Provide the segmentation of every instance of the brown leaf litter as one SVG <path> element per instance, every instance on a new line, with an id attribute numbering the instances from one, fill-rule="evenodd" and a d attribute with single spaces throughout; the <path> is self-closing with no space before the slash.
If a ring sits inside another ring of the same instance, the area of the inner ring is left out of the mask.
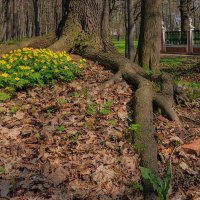
<path id="1" fill-rule="evenodd" d="M 138 155 L 134 152 L 127 135 L 129 112 L 129 104 L 132 98 L 132 90 L 124 81 L 102 90 L 99 86 L 113 75 L 110 71 L 105 70 L 100 66 L 92 62 L 88 62 L 81 76 L 70 83 L 59 83 L 51 87 L 35 88 L 24 91 L 18 92 L 12 100 L 0 104 L 0 197 L 5 199 L 18 200 L 41 200 L 50 199 L 54 200 L 79 199 L 137 199 L 142 199 L 142 194 L 133 188 L 134 183 L 140 183 L 140 174 L 138 169 L 139 161 Z M 154 118 L 159 154 L 159 167 L 161 176 L 169 158 L 172 165 L 172 187 L 170 199 L 191 199 L 195 200 L 199 198 L 200 184 L 200 163 L 198 155 L 185 152 L 181 146 L 199 139 L 200 133 L 200 100 L 198 99 L 186 107 L 176 106 L 175 108 L 184 125 L 182 130 L 174 123 L 157 113 Z M 108 102 L 112 102 L 110 106 L 104 106 Z"/>
<path id="2" fill-rule="evenodd" d="M 100 91 L 99 87 L 103 82 L 111 77 L 112 73 L 89 61 L 81 77 L 69 83 L 60 83 L 50 87 L 28 89 L 27 91 L 18 92 L 14 98 L 8 102 L 0 104 L 0 145 L 1 149 L 0 154 L 0 164 L 6 171 L 0 174 L 0 196 L 9 199 L 106 199 L 126 198 L 130 199 L 142 196 L 132 188 L 133 183 L 140 181 L 138 166 L 139 161 L 137 155 L 133 150 L 130 143 L 126 138 L 124 133 L 128 127 L 128 119 L 127 104 L 131 99 L 132 92 L 129 86 L 124 82 L 119 83 Z M 113 102 L 106 114 L 101 114 L 100 111 L 108 101 Z M 89 113 L 88 109 L 95 109 L 95 113 Z"/>

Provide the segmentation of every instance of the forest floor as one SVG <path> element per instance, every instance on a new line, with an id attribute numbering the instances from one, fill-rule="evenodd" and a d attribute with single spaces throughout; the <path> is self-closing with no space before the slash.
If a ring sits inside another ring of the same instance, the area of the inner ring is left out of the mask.
<path id="1" fill-rule="evenodd" d="M 0 103 L 0 199 L 23 200 L 51 199 L 55 200 L 78 199 L 103 199 L 130 199 L 143 200 L 140 185 L 139 158 L 132 145 L 130 127 L 132 123 L 130 110 L 132 106 L 133 90 L 124 82 L 117 83 L 108 88 L 102 88 L 102 83 L 114 75 L 96 63 L 88 61 L 84 68 L 81 77 L 75 79 L 69 83 L 59 83 L 54 86 L 40 88 L 38 87 L 19 92 L 11 100 Z M 180 129 L 176 124 L 161 116 L 158 111 L 154 116 L 154 122 L 159 153 L 159 167 L 161 176 L 169 160 L 171 164 L 172 178 L 170 194 L 172 200 L 185 199 L 196 200 L 200 199 L 200 170 L 199 147 L 193 151 L 187 151 L 181 147 L 187 143 L 192 143 L 200 138 L 200 97 L 199 93 L 200 83 L 200 57 L 191 57 L 171 59 L 167 57 L 161 63 L 163 70 L 172 74 L 179 85 L 183 86 L 188 91 L 191 101 L 174 107 L 183 123 L 184 129 Z"/>

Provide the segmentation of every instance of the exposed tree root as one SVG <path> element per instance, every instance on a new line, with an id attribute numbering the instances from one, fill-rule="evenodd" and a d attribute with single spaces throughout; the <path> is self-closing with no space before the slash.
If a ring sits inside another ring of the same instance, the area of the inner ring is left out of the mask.
<path id="1" fill-rule="evenodd" d="M 134 105 L 134 122 L 140 125 L 139 129 L 134 135 L 134 145 L 135 149 L 139 152 L 141 159 L 141 165 L 148 168 L 158 176 L 157 151 L 157 147 L 156 142 L 154 136 L 155 131 L 153 125 L 153 102 L 157 104 L 168 118 L 175 121 L 180 125 L 180 121 L 173 108 L 174 99 L 173 101 L 174 91 L 173 83 L 169 76 L 161 76 L 161 93 L 154 92 L 151 81 L 145 78 L 145 74 L 140 67 L 114 52 L 99 52 L 93 55 L 90 51 L 83 55 L 86 56 L 93 60 L 97 60 L 102 64 L 109 69 L 117 70 L 117 72 L 111 79 L 107 81 L 104 85 L 109 85 L 116 82 L 114 81 L 119 81 L 121 77 L 134 87 L 136 89 Z M 144 195 L 146 200 L 156 199 L 152 185 L 147 181 L 143 179 L 144 191 Z"/>
<path id="2" fill-rule="evenodd" d="M 66 38 L 64 37 L 62 37 L 54 43 L 48 46 L 49 49 L 56 51 L 64 51 L 64 50 L 68 52 L 72 50 L 71 49 L 73 46 L 73 44 L 71 40 L 66 40 Z"/>
<path id="3" fill-rule="evenodd" d="M 146 167 L 148 168 L 157 175 L 158 175 L 157 153 L 157 147 L 156 142 L 154 138 L 154 133 L 155 131 L 153 125 L 153 105 L 152 107 L 153 99 L 153 91 L 151 83 L 147 81 L 142 81 L 139 85 L 138 89 L 136 90 L 135 97 L 135 123 L 140 125 L 139 130 L 135 132 L 134 139 L 134 143 L 135 149 L 139 152 L 141 159 L 141 165 Z M 155 198 L 152 186 L 148 181 L 144 180 L 143 179 L 143 184 L 145 189 L 144 193 L 145 197 L 145 199 L 153 199 Z"/>
<path id="4" fill-rule="evenodd" d="M 161 108 L 161 109 L 163 113 L 161 114 L 163 114 L 171 120 L 176 121 L 180 126 L 180 122 L 179 118 L 173 108 L 173 105 L 170 98 L 168 98 L 168 97 L 161 94 L 159 96 L 159 94 L 154 96 L 154 101 L 156 105 L 160 108 Z"/>
<path id="5" fill-rule="evenodd" d="M 0 54 L 4 54 L 8 53 L 13 50 L 17 49 L 21 49 L 22 48 L 27 47 L 30 42 L 30 40 L 23 40 L 25 41 L 21 41 L 14 44 L 5 44 L 7 43 L 3 44 L 0 44 Z"/>
<path id="6" fill-rule="evenodd" d="M 42 36 L 35 37 L 33 38 L 29 38 L 22 41 L 17 42 L 14 44 L 9 45 L 7 44 L 1 44 L 0 47 L 0 54 L 4 54 L 16 49 L 21 49 L 25 47 L 40 48 L 46 48 L 50 46 L 51 44 L 55 42 L 56 38 L 56 37 L 55 33 L 50 33 L 50 34 Z"/>
<path id="7" fill-rule="evenodd" d="M 32 39 L 30 39 L 30 41 L 28 45 L 27 46 L 27 47 L 38 48 L 46 48 L 50 46 L 51 44 L 55 42 L 57 38 L 56 39 L 56 34 L 54 33 L 49 33 L 51 34 L 36 37 Z"/>
<path id="8" fill-rule="evenodd" d="M 108 87 L 123 80 L 122 75 L 122 74 L 120 71 L 118 72 L 110 79 L 102 84 L 101 87 L 102 89 L 106 87 Z"/>

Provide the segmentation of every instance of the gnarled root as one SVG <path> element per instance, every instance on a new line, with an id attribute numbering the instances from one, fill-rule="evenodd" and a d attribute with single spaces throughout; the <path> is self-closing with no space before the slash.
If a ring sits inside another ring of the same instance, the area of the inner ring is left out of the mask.
<path id="1" fill-rule="evenodd" d="M 48 49 L 50 49 L 54 51 L 64 51 L 64 50 L 68 52 L 70 52 L 73 47 L 73 40 L 66 39 L 66 37 L 62 37 L 54 43 L 49 46 L 48 45 Z"/>
<path id="2" fill-rule="evenodd" d="M 117 54 L 109 52 L 108 53 L 102 52 L 97 53 L 99 54 L 92 54 L 91 52 L 87 52 L 84 56 L 89 56 L 90 59 L 99 61 L 102 64 L 109 69 L 113 68 L 118 70 L 116 74 L 109 80 L 104 85 L 109 85 L 118 81 L 122 78 L 128 83 L 132 85 L 136 90 L 134 101 L 134 122 L 140 125 L 139 130 L 134 133 L 134 147 L 138 152 L 141 158 L 141 163 L 140 165 L 150 169 L 154 174 L 158 175 L 157 150 L 157 145 L 154 137 L 153 114 L 153 103 L 156 103 L 164 112 L 170 119 L 175 121 L 180 124 L 180 121 L 173 108 L 174 99 L 173 101 L 174 89 L 173 83 L 169 76 L 162 76 L 161 79 L 162 80 L 161 87 L 161 93 L 155 93 L 153 89 L 151 81 L 145 78 L 144 72 L 136 65 L 125 59 L 121 56 Z M 149 181 L 143 180 L 144 192 L 144 196 L 146 200 L 157 199 L 153 188 Z"/>
<path id="3" fill-rule="evenodd" d="M 101 87 L 102 89 L 106 87 L 108 87 L 123 80 L 122 75 L 122 74 L 120 71 L 118 72 L 110 79 L 102 84 Z"/>
<path id="4" fill-rule="evenodd" d="M 148 81 L 142 81 L 139 85 L 138 89 L 136 90 L 135 97 L 135 123 L 140 125 L 140 126 L 139 130 L 135 132 L 134 139 L 134 143 L 135 149 L 139 152 L 141 159 L 141 165 L 146 167 L 150 169 L 154 174 L 158 175 L 157 153 L 157 147 L 156 142 L 154 138 L 154 133 L 155 131 L 153 125 L 153 109 L 152 105 L 153 101 L 153 92 L 151 83 Z M 155 198 L 154 191 L 151 184 L 147 181 L 143 179 L 144 191 L 145 199 L 153 199 Z"/>

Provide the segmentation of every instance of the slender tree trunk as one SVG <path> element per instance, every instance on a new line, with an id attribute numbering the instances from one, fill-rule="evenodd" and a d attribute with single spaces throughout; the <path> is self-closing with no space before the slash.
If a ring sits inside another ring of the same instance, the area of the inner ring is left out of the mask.
<path id="1" fill-rule="evenodd" d="M 31 0 L 33 1 L 34 15 L 35 30 L 35 36 L 39 36 L 40 34 L 40 26 L 38 12 L 38 0 Z"/>
<path id="2" fill-rule="evenodd" d="M 168 17 L 169 15 L 170 28 L 171 32 L 173 29 L 172 16 L 172 0 L 168 0 L 169 8 L 169 13 Z"/>
<path id="3" fill-rule="evenodd" d="M 180 0 L 180 5 L 181 21 L 181 31 L 187 31 L 189 28 L 189 24 L 190 24 L 189 20 L 190 16 L 190 12 L 192 1 L 193 0 Z"/>
<path id="4" fill-rule="evenodd" d="M 146 70 L 151 70 L 155 72 L 159 72 L 160 58 L 161 38 L 161 5 L 162 1 L 160 0 L 142 0 L 141 11 L 141 21 L 140 34 L 138 48 L 138 61 L 141 66 Z"/>
<path id="5" fill-rule="evenodd" d="M 132 61 L 134 61 L 134 28 L 135 24 L 134 19 L 134 0 L 126 0 L 125 13 L 126 11 L 126 34 L 125 49 L 126 47 L 125 56 L 128 58 Z"/>

